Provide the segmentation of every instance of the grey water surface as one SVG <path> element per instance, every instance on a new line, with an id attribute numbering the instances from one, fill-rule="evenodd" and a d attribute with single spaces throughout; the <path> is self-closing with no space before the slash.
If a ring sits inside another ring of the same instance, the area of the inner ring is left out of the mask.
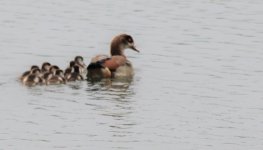
<path id="1" fill-rule="evenodd" d="M 263 150 L 263 0 L 257 0 L 143 0 L 41 0 L 0 0 L 0 135 L 0 150 L 51 150 L 55 149 L 76 150 L 117 150 L 122 149 L 147 150 Z M 26 87 L 20 84 L 18 77 L 33 64 L 38 65 L 45 61 L 58 65 L 64 69 L 75 55 L 82 55 L 85 59 L 85 63 L 89 63 L 91 57 L 97 54 L 108 54 L 111 39 L 116 35 L 122 33 L 127 33 L 132 35 L 138 48 L 142 53 L 136 53 L 130 50 L 126 50 L 126 54 L 135 67 L 135 77 L 131 80 L 109 80 L 93 83 L 85 81 L 55 86 L 46 86 Z"/>

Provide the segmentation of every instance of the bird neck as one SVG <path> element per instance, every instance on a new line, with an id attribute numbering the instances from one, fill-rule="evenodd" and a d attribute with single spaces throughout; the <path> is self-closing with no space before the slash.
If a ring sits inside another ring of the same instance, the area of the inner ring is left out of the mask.
<path id="1" fill-rule="evenodd" d="M 111 48 L 110 52 L 112 56 L 121 55 L 121 56 L 125 56 L 124 53 L 124 45 L 123 47 L 120 43 L 122 42 L 118 39 L 114 39 L 111 44 Z"/>

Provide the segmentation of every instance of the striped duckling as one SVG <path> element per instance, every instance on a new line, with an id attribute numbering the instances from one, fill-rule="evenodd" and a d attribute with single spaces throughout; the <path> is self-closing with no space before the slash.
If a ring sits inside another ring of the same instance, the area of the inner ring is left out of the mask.
<path id="1" fill-rule="evenodd" d="M 31 66 L 30 70 L 23 73 L 21 77 L 20 78 L 21 81 L 23 81 L 27 76 L 31 74 L 34 69 L 39 69 L 39 67 L 35 65 Z"/>
<path id="2" fill-rule="evenodd" d="M 41 70 L 42 75 L 43 74 L 49 72 L 50 68 L 51 68 L 51 64 L 48 62 L 44 62 L 42 65 Z"/>
<path id="3" fill-rule="evenodd" d="M 44 84 L 44 80 L 42 79 L 40 75 L 41 73 L 40 69 L 38 68 L 34 68 L 36 69 L 32 69 L 29 74 L 23 77 L 22 82 L 24 85 L 33 86 L 37 85 L 38 84 Z M 24 75 L 23 73 L 22 77 Z"/>
<path id="4" fill-rule="evenodd" d="M 44 74 L 43 77 L 45 81 L 46 85 L 51 85 L 64 84 L 65 82 L 65 81 L 64 77 L 62 77 L 59 75 L 54 74 L 56 75 L 52 74 L 54 73 L 48 72 Z"/>
<path id="5" fill-rule="evenodd" d="M 76 56 L 74 60 L 75 64 L 75 65 L 79 66 L 80 75 L 81 74 L 83 74 L 85 76 L 87 72 L 86 70 L 86 66 L 84 62 L 84 60 L 82 56 Z"/>
<path id="6" fill-rule="evenodd" d="M 72 73 L 70 69 L 67 69 L 65 72 L 65 77 L 67 81 L 79 81 L 84 80 L 83 76 L 81 75 L 79 66 L 77 65 L 76 65 L 72 68 L 74 69 Z"/>

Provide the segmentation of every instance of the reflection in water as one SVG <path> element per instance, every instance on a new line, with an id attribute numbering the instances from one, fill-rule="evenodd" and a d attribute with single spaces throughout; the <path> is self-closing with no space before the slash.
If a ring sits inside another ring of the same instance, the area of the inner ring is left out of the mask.
<path id="1" fill-rule="evenodd" d="M 113 79 L 103 79 L 95 81 L 88 80 L 88 86 L 90 87 L 94 87 L 88 90 L 102 90 L 106 89 L 116 91 L 114 90 L 119 91 L 126 91 L 128 90 L 130 85 L 132 84 L 133 80 L 133 78 L 117 78 Z"/>
<path id="2" fill-rule="evenodd" d="M 132 133 L 132 127 L 137 124 L 136 123 L 132 118 L 131 116 L 134 112 L 134 108 L 133 104 L 134 102 L 131 97 L 135 95 L 135 94 L 133 90 L 133 79 L 103 79 L 103 80 L 92 82 L 93 81 L 88 81 L 88 88 L 87 92 L 91 92 L 91 95 L 95 96 L 92 99 L 100 100 L 105 102 L 101 103 L 102 106 L 97 106 L 99 113 L 101 116 L 110 119 L 110 121 L 108 121 L 107 126 L 110 127 L 109 131 L 112 135 L 110 136 L 112 136 L 111 140 L 115 141 L 114 140 L 118 141 L 122 140 L 119 138 L 129 136 L 130 133 Z M 96 93 L 99 91 L 99 95 L 98 97 Z M 107 103 L 107 107 L 105 107 L 105 103 Z M 118 147 L 121 148 L 126 148 L 124 147 Z"/>
<path id="3" fill-rule="evenodd" d="M 83 84 L 80 84 L 81 81 L 75 81 L 77 82 L 73 82 L 69 83 L 71 82 L 67 83 L 70 88 L 74 90 L 78 90 L 82 88 L 83 88 Z"/>

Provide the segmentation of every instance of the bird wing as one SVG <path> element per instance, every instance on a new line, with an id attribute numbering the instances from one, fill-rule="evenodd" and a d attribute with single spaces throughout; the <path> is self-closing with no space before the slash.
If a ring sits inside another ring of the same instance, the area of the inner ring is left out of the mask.
<path id="1" fill-rule="evenodd" d="M 109 68 L 111 70 L 115 70 L 120 66 L 124 65 L 126 62 L 126 57 L 122 56 L 112 56 L 111 58 L 106 60 L 102 65 L 105 67 Z"/>
<path id="2" fill-rule="evenodd" d="M 98 55 L 96 56 L 91 59 L 91 63 L 95 63 L 99 62 L 103 60 L 105 60 L 109 58 L 111 58 L 107 55 Z"/>
<path id="3" fill-rule="evenodd" d="M 125 64 L 127 60 L 125 56 L 121 56 L 119 55 L 110 57 L 107 55 L 98 55 L 94 57 L 91 60 L 91 65 L 92 63 L 94 64 L 98 64 L 104 67 L 106 67 L 110 69 L 111 70 L 115 70 L 120 66 Z"/>

